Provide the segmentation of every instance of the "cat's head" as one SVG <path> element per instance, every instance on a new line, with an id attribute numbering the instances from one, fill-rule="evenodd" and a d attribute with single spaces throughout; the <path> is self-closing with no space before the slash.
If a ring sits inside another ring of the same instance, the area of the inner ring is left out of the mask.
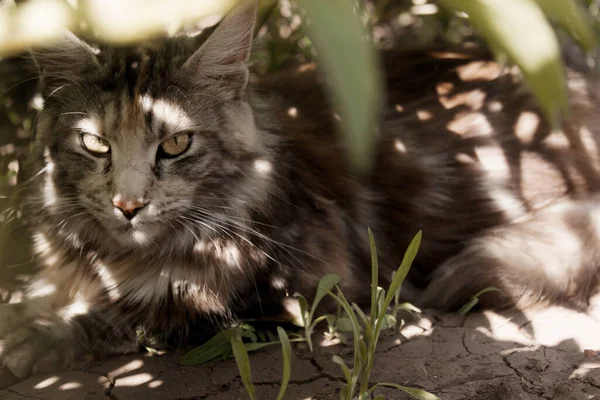
<path id="1" fill-rule="evenodd" d="M 34 50 L 33 56 L 40 69 L 43 83 L 44 109 L 39 120 L 36 140 L 45 162 L 45 177 L 41 183 L 45 213 L 56 218 L 71 236 L 91 231 L 95 236 L 107 234 L 115 241 L 127 247 L 160 243 L 163 238 L 214 231 L 222 216 L 234 217 L 264 197 L 271 170 L 268 151 L 264 138 L 258 131 L 254 113 L 248 101 L 248 60 L 255 24 L 255 6 L 251 4 L 238 7 L 232 11 L 209 36 L 171 38 L 129 47 L 92 46 L 70 35 L 54 48 Z"/>

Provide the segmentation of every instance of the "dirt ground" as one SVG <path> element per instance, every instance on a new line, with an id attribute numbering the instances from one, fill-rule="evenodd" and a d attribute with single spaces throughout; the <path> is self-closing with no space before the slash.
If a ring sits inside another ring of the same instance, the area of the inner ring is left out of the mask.
<path id="1" fill-rule="evenodd" d="M 575 399 L 600 399 L 600 297 L 597 297 L 590 313 L 584 314 L 558 307 L 526 312 L 507 311 L 503 313 L 483 312 L 466 317 L 428 313 L 399 329 L 388 330 L 380 342 L 372 382 L 391 382 L 425 389 L 445 400 L 479 399 L 484 400 Z M 12 385 L 5 374 L 0 382 L 0 400 L 81 400 L 110 399 L 114 400 L 195 399 L 225 400 L 248 399 L 233 360 L 214 362 L 196 367 L 178 366 L 176 353 L 154 356 L 140 354 L 109 359 L 84 369 L 36 376 Z M 294 348 L 292 379 L 286 398 L 298 400 L 337 399 L 342 380 L 340 368 L 332 362 L 332 355 L 342 353 L 349 361 L 352 355 L 342 346 L 319 346 L 312 355 L 302 344 Z M 251 354 L 252 377 L 257 389 L 257 399 L 276 399 L 282 370 L 280 352 L 276 347 Z M 409 399 L 407 395 L 391 390 L 380 390 L 387 399 Z"/>
<path id="2" fill-rule="evenodd" d="M 422 317 L 408 322 L 403 328 L 386 330 L 380 341 L 372 382 L 389 382 L 426 389 L 444 400 L 525 400 L 542 399 L 569 400 L 600 399 L 600 296 L 596 296 L 586 314 L 559 307 L 521 312 L 515 311 L 474 313 L 466 317 L 425 311 Z M 147 354 L 132 354 L 95 363 L 85 369 L 36 376 L 17 383 L 4 371 L 0 371 L 0 400 L 155 400 L 248 399 L 233 359 L 215 362 L 195 367 L 178 366 L 178 354 L 154 356 Z M 338 399 L 343 376 L 338 366 L 331 361 L 334 354 L 343 354 L 349 364 L 352 358 L 348 347 L 319 345 L 311 354 L 304 344 L 294 346 L 292 380 L 285 399 L 299 400 Z M 0 261 L 0 301 L 19 301 L 19 289 L 32 273 L 27 267 L 26 249 L 22 247 L 26 233 L 18 227 L 3 237 Z M 252 377 L 257 389 L 257 400 L 269 400 L 277 398 L 282 369 L 280 350 L 275 347 L 251 354 Z M 388 389 L 379 391 L 389 400 L 410 398 L 400 392 Z M 318 344 L 320 335 L 313 338 Z"/>

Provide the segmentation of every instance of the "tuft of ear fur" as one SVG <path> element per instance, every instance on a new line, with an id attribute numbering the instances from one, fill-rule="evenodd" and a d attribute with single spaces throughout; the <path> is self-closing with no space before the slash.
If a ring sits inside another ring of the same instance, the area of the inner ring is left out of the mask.
<path id="1" fill-rule="evenodd" d="M 185 72 L 194 75 L 198 74 L 232 86 L 240 93 L 247 85 L 249 77 L 248 62 L 252 45 L 257 12 L 257 5 L 255 0 L 247 0 L 240 3 L 226 16 L 198 50 L 188 58 L 183 67 Z"/>
<path id="2" fill-rule="evenodd" d="M 98 60 L 96 56 L 97 51 L 91 46 L 70 32 L 65 32 L 65 34 L 57 41 L 48 46 L 40 47 L 30 50 L 30 55 L 33 62 L 38 71 L 41 80 L 43 92 L 47 95 L 62 86 L 71 83 L 78 82 L 90 71 L 98 68 L 99 64 Z"/>

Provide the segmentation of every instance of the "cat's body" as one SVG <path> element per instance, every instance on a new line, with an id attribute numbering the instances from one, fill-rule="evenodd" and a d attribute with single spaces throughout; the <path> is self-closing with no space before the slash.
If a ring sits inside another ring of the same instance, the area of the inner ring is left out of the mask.
<path id="1" fill-rule="evenodd" d="M 572 79 L 575 104 L 568 134 L 550 133 L 530 94 L 493 63 L 464 53 L 386 55 L 388 88 L 377 140 L 377 158 L 370 176 L 353 176 L 337 130 L 336 116 L 328 107 L 312 65 L 305 66 L 247 85 L 246 61 L 252 37 L 253 9 L 242 9 L 225 20 L 197 51 L 204 38 L 161 41 L 128 49 L 93 49 L 74 39 L 63 47 L 34 53 L 45 82 L 46 105 L 37 126 L 37 156 L 41 171 L 35 178 L 29 215 L 38 259 L 43 268 L 30 287 L 26 303 L 1 309 L 0 336 L 4 338 L 3 364 L 20 377 L 52 364 L 71 365 L 84 354 L 104 355 L 136 349 L 136 328 L 182 340 L 199 331 L 241 318 L 287 319 L 294 310 L 293 292 L 311 296 L 320 277 L 329 272 L 341 275 L 343 293 L 359 303 L 368 296 L 370 267 L 367 227 L 374 231 L 384 281 L 399 264 L 408 243 L 418 230 L 423 230 L 423 242 L 404 293 L 419 305 L 453 308 L 486 286 L 498 286 L 508 297 L 489 297 L 499 305 L 561 301 L 583 306 L 596 287 L 600 257 L 596 219 L 600 211 L 593 194 L 599 184 L 595 88 L 580 76 Z"/>

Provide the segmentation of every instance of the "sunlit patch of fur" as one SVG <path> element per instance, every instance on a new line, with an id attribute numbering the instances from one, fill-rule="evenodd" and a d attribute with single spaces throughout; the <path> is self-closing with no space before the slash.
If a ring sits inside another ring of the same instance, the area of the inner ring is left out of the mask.
<path id="1" fill-rule="evenodd" d="M 255 170 L 261 174 L 268 174 L 272 169 L 272 165 L 270 161 L 261 159 L 259 159 L 254 161 L 254 166 Z"/>
<path id="2" fill-rule="evenodd" d="M 539 115 L 529 111 L 525 111 L 520 113 L 520 114 L 515 125 L 515 133 L 520 140 L 525 144 L 531 143 L 541 123 L 541 119 Z"/>
<path id="3" fill-rule="evenodd" d="M 101 136 L 102 134 L 102 130 L 101 125 L 97 117 L 86 117 L 79 120 L 74 126 L 83 133 L 94 134 L 92 135 Z"/>
<path id="4" fill-rule="evenodd" d="M 147 113 L 152 112 L 154 118 L 154 124 L 159 126 L 153 126 L 154 131 L 158 131 L 160 124 L 164 124 L 169 131 L 173 132 L 189 130 L 193 128 L 194 124 L 190 117 L 185 113 L 181 107 L 174 103 L 164 99 L 158 98 L 159 99 L 152 98 L 149 94 L 140 95 L 139 101 L 144 112 Z"/>

